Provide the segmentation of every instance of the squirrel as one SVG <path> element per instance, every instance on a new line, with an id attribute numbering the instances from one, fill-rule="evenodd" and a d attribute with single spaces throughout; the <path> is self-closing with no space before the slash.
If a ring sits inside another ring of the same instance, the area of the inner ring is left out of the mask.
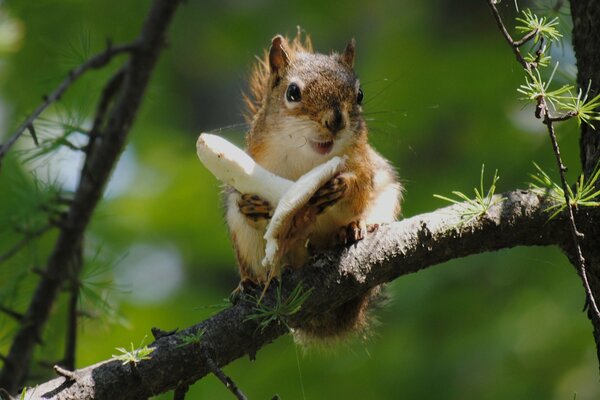
<path id="1" fill-rule="evenodd" d="M 254 66 L 249 82 L 250 92 L 244 95 L 247 111 L 245 117 L 250 126 L 246 139 L 246 151 L 258 164 L 277 175 L 294 181 L 310 170 L 336 156 L 347 156 L 344 170 L 320 188 L 308 202 L 315 212 L 308 225 L 297 228 L 304 230 L 303 239 L 288 247 L 285 262 L 287 267 L 301 268 L 311 252 L 354 243 L 364 238 L 367 233 L 377 228 L 378 224 L 395 221 L 400 212 L 402 188 L 396 172 L 389 162 L 369 145 L 366 122 L 362 115 L 363 91 L 354 69 L 355 45 L 353 38 L 342 53 L 323 54 L 315 53 L 309 35 L 303 41 L 300 30 L 292 41 L 280 35 L 273 37 L 270 48 Z M 245 284 L 266 285 L 280 274 L 280 269 L 269 270 L 261 265 L 265 249 L 263 236 L 269 219 L 273 213 L 273 206 L 255 194 L 238 192 L 230 188 L 225 194 L 226 218 L 237 259 L 241 281 L 237 290 L 243 291 Z M 367 307 L 379 290 L 375 288 L 303 327 L 298 332 L 306 339 L 341 338 L 352 332 L 364 332 L 368 326 Z"/>

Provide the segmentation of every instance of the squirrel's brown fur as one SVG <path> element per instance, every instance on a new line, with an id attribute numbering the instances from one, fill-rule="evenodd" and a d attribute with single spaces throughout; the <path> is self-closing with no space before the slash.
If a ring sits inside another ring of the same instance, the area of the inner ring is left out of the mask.
<path id="1" fill-rule="evenodd" d="M 265 48 L 262 58 L 257 56 L 248 78 L 248 93 L 243 93 L 244 104 L 246 108 L 243 114 L 247 123 L 251 124 L 255 116 L 258 112 L 264 102 L 267 91 L 270 74 L 269 59 L 269 51 Z M 299 27 L 297 33 L 293 40 L 286 39 L 289 43 L 290 56 L 293 58 L 296 53 L 300 52 L 309 53 L 314 53 L 311 37 L 309 35 L 305 35 L 303 40 L 301 31 Z"/>
<path id="2" fill-rule="evenodd" d="M 231 190 L 227 196 L 227 220 L 236 252 L 242 283 L 249 281 L 259 284 L 268 284 L 273 277 L 278 277 L 281 267 L 301 268 L 305 263 L 309 253 L 355 242 L 362 239 L 367 231 L 367 227 L 395 220 L 400 210 L 401 187 L 395 172 L 388 162 L 368 144 L 368 133 L 361 106 L 363 93 L 353 67 L 355 50 L 353 39 L 341 54 L 333 53 L 329 55 L 314 53 L 311 40 L 298 33 L 292 41 L 277 35 L 273 40 L 271 47 L 255 64 L 249 80 L 249 93 L 244 96 L 247 108 L 245 116 L 250 126 L 246 139 L 248 154 L 261 166 L 282 177 L 295 180 L 310 170 L 335 156 L 346 156 L 344 171 L 318 190 L 309 203 L 315 208 L 308 221 L 298 225 L 298 238 L 284 247 L 288 250 L 281 264 L 268 269 L 262 266 L 265 245 L 263 234 L 273 210 L 269 203 L 251 194 L 241 194 Z M 311 339 L 338 338 L 350 332 L 364 331 L 367 324 L 366 309 L 371 300 L 379 292 L 378 288 L 320 316 L 298 332 L 296 338 Z"/>

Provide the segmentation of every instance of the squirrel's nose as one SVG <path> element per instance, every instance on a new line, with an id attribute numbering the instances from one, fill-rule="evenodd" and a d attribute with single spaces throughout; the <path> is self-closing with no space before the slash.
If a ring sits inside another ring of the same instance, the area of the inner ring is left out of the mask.
<path id="1" fill-rule="evenodd" d="M 335 134 L 345 127 L 345 122 L 340 108 L 336 106 L 325 115 L 324 120 L 324 124 L 327 129 L 333 134 Z"/>

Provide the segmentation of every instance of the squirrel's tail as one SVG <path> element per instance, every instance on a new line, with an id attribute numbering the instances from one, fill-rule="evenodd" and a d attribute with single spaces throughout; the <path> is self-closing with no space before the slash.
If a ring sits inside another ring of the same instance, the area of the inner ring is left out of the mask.
<path id="1" fill-rule="evenodd" d="M 373 314 L 374 309 L 379 308 L 387 300 L 382 285 L 371 289 L 365 294 L 348 301 L 335 309 L 320 315 L 300 328 L 295 330 L 294 335 L 295 341 L 301 344 L 309 346 L 316 345 L 326 345 L 333 344 L 356 337 L 362 340 L 366 340 L 373 325 L 376 324 L 376 319 Z"/>

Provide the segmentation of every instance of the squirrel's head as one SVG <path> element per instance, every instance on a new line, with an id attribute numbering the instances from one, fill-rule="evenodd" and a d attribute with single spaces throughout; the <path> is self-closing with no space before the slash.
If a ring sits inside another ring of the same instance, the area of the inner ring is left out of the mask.
<path id="1" fill-rule="evenodd" d="M 303 46 L 298 36 L 291 44 L 283 37 L 279 35 L 273 39 L 264 64 L 262 88 L 265 91 L 253 120 L 252 135 L 257 147 L 252 153 L 260 152 L 266 146 L 283 153 L 287 152 L 288 159 L 294 154 L 290 162 L 308 162 L 307 168 L 323 162 L 334 156 L 343 154 L 354 144 L 366 139 L 365 123 L 361 114 L 362 108 L 363 93 L 353 68 L 355 52 L 355 43 L 352 39 L 341 54 L 334 53 L 327 55 L 311 52 L 310 40 Z"/>

